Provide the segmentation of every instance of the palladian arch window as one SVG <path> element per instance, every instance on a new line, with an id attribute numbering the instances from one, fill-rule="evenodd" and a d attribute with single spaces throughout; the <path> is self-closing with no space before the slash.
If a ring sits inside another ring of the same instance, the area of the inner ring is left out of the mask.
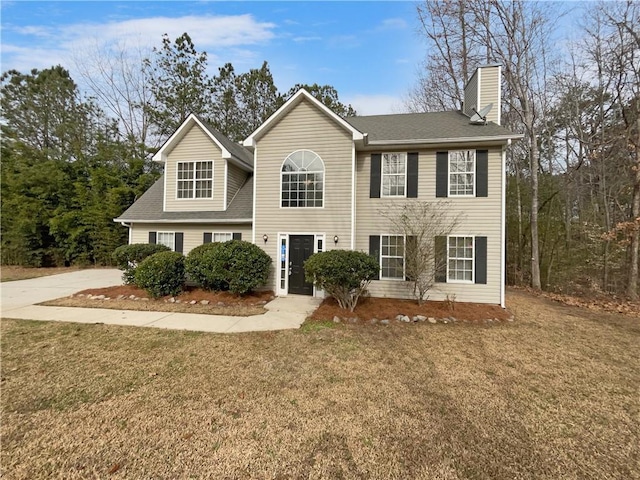
<path id="1" fill-rule="evenodd" d="M 290 154 L 283 163 L 281 173 L 281 207 L 323 207 L 324 164 L 321 158 L 315 153 L 309 150 L 299 150 Z"/>

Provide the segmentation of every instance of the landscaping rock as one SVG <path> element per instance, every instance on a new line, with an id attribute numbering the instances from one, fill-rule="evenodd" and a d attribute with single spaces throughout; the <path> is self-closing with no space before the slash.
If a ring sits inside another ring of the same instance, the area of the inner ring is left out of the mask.
<path id="1" fill-rule="evenodd" d="M 389 320 L 387 319 L 382 319 L 381 321 L 380 319 L 380 324 L 384 325 L 388 325 L 389 324 Z"/>
<path id="2" fill-rule="evenodd" d="M 175 303 L 181 303 L 181 300 L 177 299 L 176 298 Z"/>
<path id="3" fill-rule="evenodd" d="M 333 317 L 333 322 L 336 323 L 340 323 L 341 321 L 340 317 L 336 316 Z"/>
<path id="4" fill-rule="evenodd" d="M 409 316 L 405 315 L 403 315 L 400 320 L 400 321 L 405 323 L 409 323 L 411 322 L 411 318 Z"/>
<path id="5" fill-rule="evenodd" d="M 428 317 L 427 321 L 432 324 L 436 324 L 437 323 L 437 319 L 433 317 Z"/>
<path id="6" fill-rule="evenodd" d="M 200 303 L 204 305 L 207 305 L 211 302 L 208 300 L 201 300 Z"/>
<path id="7" fill-rule="evenodd" d="M 397 321 L 402 321 L 402 318 L 405 316 L 402 314 L 397 315 L 395 318 Z"/>
<path id="8" fill-rule="evenodd" d="M 111 300 L 111 298 L 109 297 L 105 297 L 104 300 Z"/>
<path id="9" fill-rule="evenodd" d="M 514 321 L 514 317 L 513 315 L 511 316 L 507 319 L 507 321 L 512 322 Z"/>
<path id="10" fill-rule="evenodd" d="M 116 300 L 120 300 L 124 298 L 125 298 L 125 296 L 121 294 L 117 296 L 116 299 Z"/>
<path id="11" fill-rule="evenodd" d="M 176 301 L 175 297 L 172 297 L 168 299 L 168 302 L 171 303 L 175 303 Z"/>
<path id="12" fill-rule="evenodd" d="M 450 319 L 449 320 L 452 322 L 456 322 L 458 320 L 454 317 L 452 316 L 448 318 Z"/>
<path id="13" fill-rule="evenodd" d="M 427 317 L 422 315 L 418 315 L 415 317 L 413 318 L 417 318 L 418 321 L 423 322 L 428 319 L 427 318 Z"/>
<path id="14" fill-rule="evenodd" d="M 129 298 L 130 299 L 134 300 L 135 298 L 136 300 L 136 296 L 134 295 L 130 295 Z"/>
<path id="15" fill-rule="evenodd" d="M 197 303 L 195 300 L 193 300 L 189 302 L 189 304 L 194 305 Z"/>
<path id="16" fill-rule="evenodd" d="M 371 319 L 371 323 L 374 324 L 376 324 L 378 321 L 378 319 L 374 317 L 374 318 Z"/>

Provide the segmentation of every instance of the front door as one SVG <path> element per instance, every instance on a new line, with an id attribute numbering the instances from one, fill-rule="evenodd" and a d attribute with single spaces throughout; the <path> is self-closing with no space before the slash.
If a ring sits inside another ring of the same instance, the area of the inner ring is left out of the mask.
<path id="1" fill-rule="evenodd" d="M 290 247 L 289 257 L 290 267 L 289 272 L 289 284 L 288 293 L 294 294 L 313 295 L 313 284 L 305 281 L 305 277 L 303 263 L 313 254 L 314 248 L 314 235 L 289 235 L 289 249 Z"/>

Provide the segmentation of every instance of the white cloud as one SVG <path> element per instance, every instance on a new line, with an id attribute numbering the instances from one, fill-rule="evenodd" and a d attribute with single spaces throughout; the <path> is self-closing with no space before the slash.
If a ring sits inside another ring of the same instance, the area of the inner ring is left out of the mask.
<path id="1" fill-rule="evenodd" d="M 403 29 L 407 28 L 407 23 L 404 19 L 400 18 L 390 18 L 382 21 L 382 22 L 378 28 L 380 30 L 386 30 Z"/>
<path id="2" fill-rule="evenodd" d="M 359 115 L 375 115 L 396 113 L 400 113 L 404 111 L 402 104 L 402 98 L 391 95 L 377 94 L 370 95 L 362 94 L 358 94 L 350 96 L 346 95 L 341 101 L 346 104 L 351 104 Z"/>
<path id="3" fill-rule="evenodd" d="M 217 49 L 235 49 L 245 57 L 249 56 L 246 48 L 263 44 L 274 38 L 275 24 L 256 20 L 251 14 L 231 16 L 185 16 L 176 18 L 164 17 L 155 17 L 98 23 L 79 23 L 48 27 L 35 25 L 17 26 L 7 25 L 3 26 L 21 38 L 21 46 L 4 43 L 2 55 L 3 70 L 14 68 L 23 70 L 33 68 L 46 68 L 57 62 L 71 68 L 71 59 L 81 53 L 87 45 L 103 44 L 108 45 L 115 43 L 140 47 L 160 46 L 161 36 L 166 32 L 173 41 L 184 32 L 189 33 L 197 49 L 210 52 L 210 59 L 214 59 Z"/>

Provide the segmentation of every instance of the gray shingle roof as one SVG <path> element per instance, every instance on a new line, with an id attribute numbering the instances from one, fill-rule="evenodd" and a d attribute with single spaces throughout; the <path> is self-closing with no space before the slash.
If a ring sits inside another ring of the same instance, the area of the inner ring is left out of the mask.
<path id="1" fill-rule="evenodd" d="M 119 217 L 114 221 L 135 222 L 168 222 L 172 221 L 181 222 L 200 222 L 223 223 L 231 221 L 251 221 L 253 208 L 253 176 L 250 176 L 232 200 L 226 211 L 215 211 L 195 212 L 191 211 L 179 212 L 163 212 L 164 186 L 164 176 L 161 176 L 144 194 Z"/>
<path id="2" fill-rule="evenodd" d="M 432 142 L 440 139 L 445 140 L 484 137 L 503 137 L 507 136 L 516 137 L 512 132 L 492 122 L 482 125 L 471 124 L 468 117 L 458 111 L 418 113 L 383 115 L 349 117 L 345 119 L 349 123 L 363 133 L 367 133 L 369 142 L 399 141 L 422 140 Z"/>
<path id="3" fill-rule="evenodd" d="M 196 115 L 198 119 L 209 131 L 232 155 L 245 163 L 249 166 L 253 167 L 253 153 L 241 145 L 232 141 L 204 120 Z"/>

